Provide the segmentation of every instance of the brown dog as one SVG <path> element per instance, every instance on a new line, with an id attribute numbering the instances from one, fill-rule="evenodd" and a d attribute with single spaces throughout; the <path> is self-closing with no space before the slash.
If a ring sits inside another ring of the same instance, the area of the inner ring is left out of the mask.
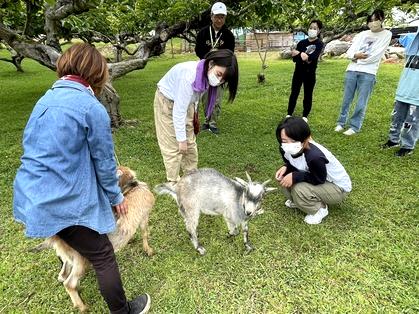
<path id="1" fill-rule="evenodd" d="M 139 226 L 142 233 L 143 249 L 149 257 L 154 253 L 148 242 L 148 225 L 149 215 L 155 202 L 154 195 L 150 191 L 146 183 L 137 181 L 135 172 L 127 167 L 118 166 L 119 184 L 126 200 L 128 205 L 128 213 L 124 216 L 116 217 L 116 230 L 108 235 L 115 252 L 123 248 L 134 235 Z M 36 247 L 35 246 L 34 251 L 38 251 L 47 248 L 54 248 L 58 257 L 60 258 L 63 264 L 60 272 L 58 276 L 58 281 L 62 282 L 71 299 L 74 306 L 84 313 L 87 308 L 81 299 L 77 290 L 80 280 L 84 275 L 87 269 L 90 265 L 88 261 L 61 239 L 57 236 L 52 236 Z"/>

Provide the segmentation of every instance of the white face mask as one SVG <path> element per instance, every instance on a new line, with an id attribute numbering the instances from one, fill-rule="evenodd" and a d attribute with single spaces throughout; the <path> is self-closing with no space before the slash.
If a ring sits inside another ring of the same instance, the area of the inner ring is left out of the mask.
<path id="1" fill-rule="evenodd" d="M 284 152 L 288 153 L 292 155 L 295 155 L 299 153 L 303 148 L 302 143 L 298 141 L 299 142 L 287 143 L 282 143 L 281 146 L 284 151 Z"/>
<path id="2" fill-rule="evenodd" d="M 378 31 L 382 28 L 382 23 L 379 19 L 378 21 L 373 21 L 368 23 L 368 25 L 369 29 L 373 32 L 377 32 Z"/>
<path id="3" fill-rule="evenodd" d="M 212 71 L 208 73 L 208 80 L 210 85 L 214 87 L 216 87 L 220 85 L 221 83 L 221 81 L 213 71 Z"/>
<path id="4" fill-rule="evenodd" d="M 311 38 L 316 38 L 318 34 L 317 30 L 313 29 L 309 29 L 308 32 L 308 37 Z"/>

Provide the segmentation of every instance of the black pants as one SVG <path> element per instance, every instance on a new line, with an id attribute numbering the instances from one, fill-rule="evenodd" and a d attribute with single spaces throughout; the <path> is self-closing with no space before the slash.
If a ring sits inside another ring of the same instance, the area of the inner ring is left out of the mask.
<path id="1" fill-rule="evenodd" d="M 291 116 L 294 112 L 301 87 L 304 83 L 303 115 L 303 117 L 308 117 L 312 107 L 312 97 L 314 88 L 316 81 L 316 76 L 315 71 L 303 71 L 296 69 L 294 73 L 292 81 L 291 94 L 289 100 L 287 114 Z"/>
<path id="2" fill-rule="evenodd" d="M 111 313 L 128 313 L 129 311 L 127 302 L 114 252 L 113 247 L 106 234 L 100 234 L 95 231 L 83 226 L 72 226 L 59 231 L 57 235 L 89 261 L 92 265 L 95 271 L 100 291 L 108 306 Z"/>

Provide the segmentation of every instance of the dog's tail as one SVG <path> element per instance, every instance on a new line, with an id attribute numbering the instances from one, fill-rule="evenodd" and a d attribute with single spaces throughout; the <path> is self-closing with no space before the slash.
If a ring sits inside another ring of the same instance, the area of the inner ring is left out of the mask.
<path id="1" fill-rule="evenodd" d="M 32 248 L 28 249 L 29 252 L 36 253 L 46 249 L 52 248 L 52 246 L 51 242 L 48 237 L 48 239 L 44 240 L 43 242 Z"/>
<path id="2" fill-rule="evenodd" d="M 154 187 L 154 191 L 158 194 L 160 195 L 167 194 L 173 197 L 178 204 L 177 192 L 176 194 L 175 187 L 175 185 L 168 183 L 163 183 L 165 184 L 161 184 Z"/>

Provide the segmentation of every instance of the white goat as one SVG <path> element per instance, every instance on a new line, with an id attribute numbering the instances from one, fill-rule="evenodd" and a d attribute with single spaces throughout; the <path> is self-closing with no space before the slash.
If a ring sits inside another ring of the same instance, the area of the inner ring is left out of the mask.
<path id="1" fill-rule="evenodd" d="M 197 229 L 201 212 L 210 215 L 222 215 L 227 223 L 230 237 L 239 234 L 238 226 L 241 225 L 243 232 L 245 248 L 249 251 L 253 249 L 248 237 L 248 221 L 257 215 L 262 213 L 261 204 L 262 198 L 265 192 L 276 190 L 276 188 L 265 187 L 270 180 L 261 183 L 253 182 L 247 172 L 248 183 L 239 178 L 230 179 L 213 169 L 203 168 L 191 172 L 181 178 L 179 182 L 175 185 L 163 184 L 155 187 L 155 191 L 159 194 L 170 194 L 176 201 L 179 207 L 179 211 L 184 219 L 187 231 L 189 232 L 190 238 L 195 249 L 203 256 L 206 251 L 199 242 L 197 233 Z"/>

